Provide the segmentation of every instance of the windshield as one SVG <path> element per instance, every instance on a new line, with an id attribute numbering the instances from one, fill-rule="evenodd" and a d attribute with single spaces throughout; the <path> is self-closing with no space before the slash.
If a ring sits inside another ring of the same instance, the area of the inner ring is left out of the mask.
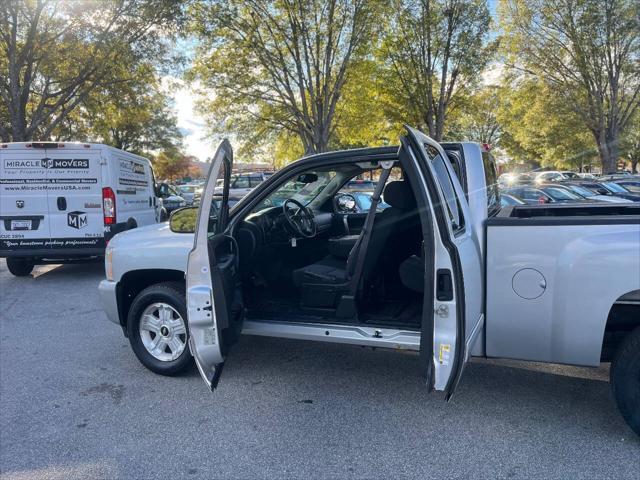
<path id="1" fill-rule="evenodd" d="M 604 182 L 603 185 L 610 191 L 616 193 L 621 193 L 626 194 L 630 192 L 623 187 L 617 184 L 610 182 Z"/>
<path id="2" fill-rule="evenodd" d="M 577 195 L 570 192 L 570 191 L 555 187 L 549 187 L 544 189 L 544 192 L 551 196 L 555 200 L 577 200 L 581 198 Z"/>
<path id="3" fill-rule="evenodd" d="M 633 193 L 640 193 L 640 182 L 624 182 L 626 183 L 618 184 L 623 186 L 624 188 Z"/>
<path id="4" fill-rule="evenodd" d="M 595 196 L 596 194 L 586 188 L 579 186 L 573 185 L 569 187 L 572 190 L 576 193 L 584 197 L 588 197 Z"/>
<path id="5" fill-rule="evenodd" d="M 306 172 L 287 181 L 265 199 L 253 212 L 257 212 L 266 208 L 282 206 L 286 199 L 294 199 L 306 206 L 315 199 L 336 175 L 336 171 L 316 171 L 312 172 Z"/>

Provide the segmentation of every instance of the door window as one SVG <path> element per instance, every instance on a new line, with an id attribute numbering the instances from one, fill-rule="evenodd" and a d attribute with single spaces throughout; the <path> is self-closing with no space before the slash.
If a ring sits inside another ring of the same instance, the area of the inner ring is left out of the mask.
<path id="1" fill-rule="evenodd" d="M 436 149 L 425 143 L 425 148 L 430 155 L 435 174 L 438 178 L 438 184 L 445 199 L 445 204 L 453 232 L 461 232 L 464 228 L 464 221 L 458 199 L 456 195 L 452 180 L 449 174 L 445 161 Z"/>
<path id="2" fill-rule="evenodd" d="M 489 215 L 500 208 L 500 194 L 498 186 L 497 172 L 495 166 L 495 162 L 492 156 L 489 152 L 482 152 L 482 156 L 485 175 L 488 209 Z"/>

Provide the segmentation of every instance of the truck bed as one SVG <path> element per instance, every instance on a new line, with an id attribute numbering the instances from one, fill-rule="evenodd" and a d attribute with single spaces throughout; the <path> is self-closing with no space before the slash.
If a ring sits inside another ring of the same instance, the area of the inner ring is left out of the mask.
<path id="1" fill-rule="evenodd" d="M 640 223 L 640 204 L 561 204 L 557 205 L 530 205 L 514 206 L 501 209 L 499 213 L 487 220 L 487 226 L 496 226 L 507 225 L 511 226 L 522 225 L 551 225 L 555 224 L 564 225 L 609 224 L 633 224 Z"/>

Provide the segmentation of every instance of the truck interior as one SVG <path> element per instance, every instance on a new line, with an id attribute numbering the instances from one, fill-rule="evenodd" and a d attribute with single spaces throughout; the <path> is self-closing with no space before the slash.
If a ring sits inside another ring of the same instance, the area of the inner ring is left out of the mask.
<path id="1" fill-rule="evenodd" d="M 258 202 L 238 223 L 234 236 L 238 244 L 243 299 L 247 320 L 362 325 L 420 330 L 421 325 L 424 283 L 423 238 L 416 198 L 399 162 L 396 158 L 388 161 L 357 161 L 324 166 L 285 178 Z"/>

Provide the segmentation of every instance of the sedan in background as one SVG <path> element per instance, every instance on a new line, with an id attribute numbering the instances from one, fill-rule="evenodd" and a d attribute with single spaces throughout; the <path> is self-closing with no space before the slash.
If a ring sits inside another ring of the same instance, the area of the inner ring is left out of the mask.
<path id="1" fill-rule="evenodd" d="M 522 186 L 517 186 L 510 188 L 504 190 L 501 195 L 505 194 L 516 197 L 526 204 L 541 204 L 554 203 L 553 199 L 543 191 L 533 186 L 524 185 Z"/>
<path id="2" fill-rule="evenodd" d="M 520 205 L 525 205 L 526 203 L 524 201 L 513 195 L 505 193 L 501 193 L 500 198 L 501 203 L 501 207 L 506 207 Z"/>
<path id="3" fill-rule="evenodd" d="M 612 181 L 621 186 L 627 190 L 631 193 L 635 195 L 640 195 L 640 177 L 635 176 L 633 177 L 628 177 L 627 179 L 623 179 Z"/>
<path id="4" fill-rule="evenodd" d="M 580 183 L 571 183 L 563 182 L 561 185 L 569 189 L 574 193 L 581 196 L 590 201 L 598 202 L 617 203 L 632 203 L 632 200 L 626 199 L 612 195 L 603 195 L 585 187 Z"/>
<path id="5" fill-rule="evenodd" d="M 568 188 L 558 184 L 542 184 L 536 186 L 546 194 L 553 199 L 554 202 L 567 203 L 585 202 L 586 198 L 574 192 Z"/>
<path id="6" fill-rule="evenodd" d="M 617 197 L 631 200 L 635 202 L 640 202 L 640 194 L 635 194 L 625 188 L 624 186 L 614 182 L 598 182 L 589 181 L 580 183 L 582 186 L 602 195 L 612 195 Z"/>

